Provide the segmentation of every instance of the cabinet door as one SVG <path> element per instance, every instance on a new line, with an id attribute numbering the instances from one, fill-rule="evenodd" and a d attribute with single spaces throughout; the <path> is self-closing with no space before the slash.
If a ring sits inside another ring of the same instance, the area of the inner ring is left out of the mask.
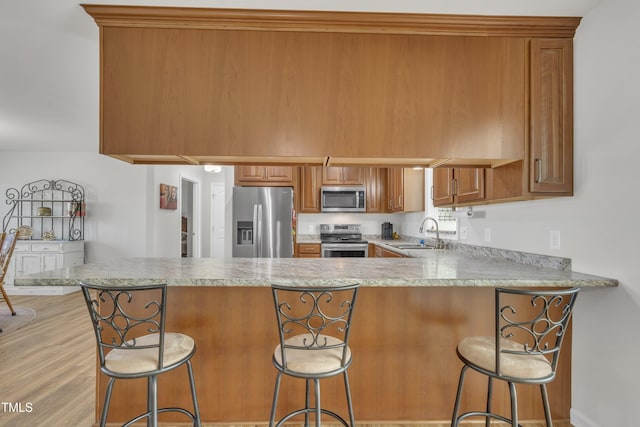
<path id="1" fill-rule="evenodd" d="M 387 211 L 390 212 L 401 212 L 404 208 L 404 174 L 403 168 L 387 168 Z"/>
<path id="2" fill-rule="evenodd" d="M 485 180 L 484 169 L 480 168 L 456 168 L 454 171 L 454 195 L 456 203 L 460 203 L 481 200 L 485 198 Z"/>
<path id="3" fill-rule="evenodd" d="M 530 191 L 536 193 L 563 193 L 572 194 L 573 190 L 573 96 L 572 39 L 536 39 L 531 41 L 531 70 L 530 99 L 531 111 L 530 134 L 530 156 L 529 160 L 530 170 Z"/>
<path id="4" fill-rule="evenodd" d="M 265 166 L 235 166 L 235 175 L 236 183 L 240 182 L 244 182 L 261 181 L 265 179 Z"/>
<path id="5" fill-rule="evenodd" d="M 433 179 L 432 198 L 434 206 L 439 206 L 452 204 L 454 200 L 453 186 L 454 172 L 454 168 L 433 168 Z"/>
<path id="6" fill-rule="evenodd" d="M 364 185 L 364 169 L 359 167 L 342 167 L 342 183 L 346 185 Z"/>
<path id="7" fill-rule="evenodd" d="M 289 166 L 235 166 L 235 185 L 279 185 L 284 186 L 293 185 L 293 167 Z"/>
<path id="8" fill-rule="evenodd" d="M 271 166 L 266 168 L 266 180 L 272 182 L 293 182 L 293 167 L 289 166 Z"/>
<path id="9" fill-rule="evenodd" d="M 321 173 L 320 167 L 314 167 L 309 166 L 300 168 L 300 178 L 299 195 L 297 196 L 299 199 L 299 213 L 317 213 L 321 212 L 320 195 L 320 191 L 321 185 L 320 181 Z"/>
<path id="10" fill-rule="evenodd" d="M 25 254 L 23 255 L 15 256 L 16 266 L 15 273 L 15 277 L 21 277 L 25 275 L 38 273 L 42 271 L 42 260 L 41 255 L 37 254 Z"/>
<path id="11" fill-rule="evenodd" d="M 356 167 L 344 167 L 327 167 L 323 169 L 322 178 L 322 185 L 364 185 L 364 168 Z"/>
<path id="12" fill-rule="evenodd" d="M 41 265 L 42 271 L 47 271 L 54 270 L 59 268 L 59 264 L 63 264 L 58 260 L 60 260 L 60 256 L 56 254 L 42 254 L 41 257 Z"/>
<path id="13" fill-rule="evenodd" d="M 327 167 L 322 169 L 322 185 L 342 185 L 342 167 Z"/>
<path id="14" fill-rule="evenodd" d="M 387 174 L 385 168 L 368 168 L 365 173 L 366 191 L 366 213 L 382 213 L 386 212 L 386 203 L 387 199 L 386 192 L 386 186 Z"/>

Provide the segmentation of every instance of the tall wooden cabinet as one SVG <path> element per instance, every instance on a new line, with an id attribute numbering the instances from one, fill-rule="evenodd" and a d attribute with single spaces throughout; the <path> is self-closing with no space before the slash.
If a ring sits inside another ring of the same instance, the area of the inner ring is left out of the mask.
<path id="1" fill-rule="evenodd" d="M 530 96 L 529 187 L 531 193 L 561 193 L 567 195 L 573 194 L 573 68 L 572 62 L 573 52 L 571 39 L 531 39 L 530 44 Z"/>
<path id="2" fill-rule="evenodd" d="M 309 166 L 300 167 L 299 176 L 299 184 L 296 188 L 295 193 L 295 198 L 297 201 L 298 212 L 303 213 L 319 213 L 321 210 L 321 193 L 320 195 L 322 169 L 321 167 Z"/>

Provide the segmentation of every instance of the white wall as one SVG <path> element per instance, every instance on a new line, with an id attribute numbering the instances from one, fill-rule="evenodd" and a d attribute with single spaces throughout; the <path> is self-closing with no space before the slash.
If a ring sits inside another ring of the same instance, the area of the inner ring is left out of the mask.
<path id="1" fill-rule="evenodd" d="M 85 221 L 85 260 L 91 262 L 122 257 L 180 257 L 180 209 L 172 210 L 159 209 L 159 185 L 163 183 L 180 187 L 181 177 L 200 183 L 198 196 L 207 201 L 201 203 L 201 224 L 200 243 L 202 256 L 209 256 L 210 249 L 210 206 L 209 199 L 210 183 L 215 180 L 223 180 L 224 176 L 206 173 L 198 166 L 156 166 L 132 165 L 97 154 L 89 153 L 65 153 L 51 152 L 27 153 L 1 152 L 0 157 L 0 218 L 4 217 L 10 207 L 4 203 L 6 190 L 11 187 L 19 189 L 26 183 L 41 179 L 65 179 L 84 186 L 87 209 Z M 179 193 L 179 204 L 182 197 Z"/>
<path id="2" fill-rule="evenodd" d="M 616 289 L 586 290 L 579 297 L 574 319 L 572 423 L 577 427 L 629 427 L 638 425 L 637 405 L 640 391 L 640 271 L 637 247 L 640 235 L 635 225 L 635 214 L 640 208 L 640 197 L 635 187 L 640 180 L 638 174 L 640 122 L 640 39 L 636 29 L 640 16 L 640 3 L 636 0 L 605 0 L 582 20 L 575 38 L 575 197 L 535 201 L 476 208 L 486 211 L 486 218 L 460 218 L 460 226 L 467 226 L 469 231 L 467 243 L 541 253 L 572 258 L 574 270 L 619 279 L 620 287 Z M 561 234 L 561 250 L 549 249 L 549 230 L 559 230 Z M 492 242 L 484 242 L 485 227 L 491 228 Z"/>

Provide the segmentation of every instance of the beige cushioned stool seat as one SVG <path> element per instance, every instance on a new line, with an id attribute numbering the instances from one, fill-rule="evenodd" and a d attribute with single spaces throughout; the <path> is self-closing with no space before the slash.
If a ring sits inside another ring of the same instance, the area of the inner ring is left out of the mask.
<path id="1" fill-rule="evenodd" d="M 149 348 L 147 349 L 135 349 L 131 350 L 119 349 L 114 349 L 105 356 L 105 367 L 111 371 L 122 374 L 134 374 L 158 370 L 158 348 Z M 164 341 L 163 366 L 169 366 L 182 360 L 192 352 L 195 344 L 193 339 L 186 335 L 178 333 L 166 332 Z M 158 345 L 159 334 L 151 334 L 136 338 L 136 345 Z"/>
<path id="2" fill-rule="evenodd" d="M 500 356 L 500 361 L 501 375 L 517 378 L 532 379 L 545 378 L 552 374 L 552 368 L 550 363 L 545 356 L 537 354 L 526 355 L 503 353 Z M 488 371 L 495 372 L 495 338 L 491 337 L 476 336 L 464 338 L 458 345 L 458 351 L 460 355 L 473 364 Z M 525 345 L 506 339 L 501 339 L 501 349 L 506 350 L 523 351 Z"/>
<path id="3" fill-rule="evenodd" d="M 342 358 L 343 348 L 323 349 L 321 348 L 309 350 L 285 348 L 287 365 L 287 369 L 296 372 L 308 374 L 319 374 L 336 370 L 342 367 Z M 285 340 L 285 345 L 293 345 L 302 347 L 314 341 L 311 334 L 300 334 Z M 324 345 L 326 338 L 326 342 L 329 346 L 343 343 L 337 338 L 320 334 L 317 339 L 318 343 Z M 282 366 L 282 357 L 281 346 L 279 345 L 275 348 L 274 357 L 278 365 Z M 346 353 L 347 364 L 351 357 L 351 351 L 347 346 Z"/>

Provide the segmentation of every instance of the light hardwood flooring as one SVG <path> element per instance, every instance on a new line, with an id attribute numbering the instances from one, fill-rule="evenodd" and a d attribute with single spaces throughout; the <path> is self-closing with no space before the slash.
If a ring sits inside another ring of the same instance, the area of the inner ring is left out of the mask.
<path id="1" fill-rule="evenodd" d="M 11 296 L 13 304 L 34 308 L 37 314 L 35 319 L 28 325 L 4 337 L 0 332 L 0 427 L 42 427 L 49 426 L 88 427 L 94 425 L 95 391 L 95 339 L 81 294 L 79 292 L 63 296 Z M 381 424 L 379 423 L 357 424 L 361 427 L 449 427 L 449 422 Z M 545 427 L 544 422 L 522 423 L 528 427 Z M 266 423 L 238 426 L 224 425 L 224 427 L 265 427 Z M 570 423 L 556 420 L 554 427 L 572 427 Z M 465 423 L 464 426 L 481 426 L 484 422 Z M 221 427 L 214 424 L 205 424 L 205 427 Z M 504 426 L 504 423 L 495 423 L 491 426 Z M 2 302 L 0 309 L 8 309 Z"/>

